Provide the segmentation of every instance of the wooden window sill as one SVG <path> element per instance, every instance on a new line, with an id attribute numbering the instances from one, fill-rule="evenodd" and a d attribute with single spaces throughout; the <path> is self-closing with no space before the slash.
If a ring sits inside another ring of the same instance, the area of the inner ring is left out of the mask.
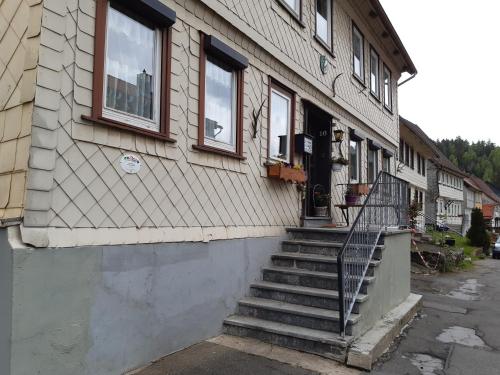
<path id="1" fill-rule="evenodd" d="M 212 153 L 240 160 L 246 160 L 246 157 L 243 156 L 237 153 L 221 149 L 218 148 L 205 145 L 193 145 L 192 148 L 199 151 Z"/>
<path id="2" fill-rule="evenodd" d="M 301 10 L 299 14 L 294 10 L 290 8 L 291 7 L 282 0 L 277 0 L 277 3 L 291 15 L 293 19 L 297 22 L 300 27 L 305 28 L 306 26 L 304 22 L 302 20 L 302 14 L 301 16 L 302 10 L 302 1 L 300 2 L 300 6 Z"/>
<path id="3" fill-rule="evenodd" d="M 172 143 L 176 143 L 176 141 L 165 134 L 133 126 L 128 124 L 113 120 L 102 117 L 97 117 L 82 115 L 81 118 L 88 121 L 102 125 L 107 126 L 121 130 L 127 131 L 141 135 L 161 140 L 167 142 Z"/>
<path id="4" fill-rule="evenodd" d="M 315 34 L 314 37 L 315 41 L 334 59 L 336 59 L 336 57 L 333 51 L 333 48 L 330 46 L 319 37 Z"/>

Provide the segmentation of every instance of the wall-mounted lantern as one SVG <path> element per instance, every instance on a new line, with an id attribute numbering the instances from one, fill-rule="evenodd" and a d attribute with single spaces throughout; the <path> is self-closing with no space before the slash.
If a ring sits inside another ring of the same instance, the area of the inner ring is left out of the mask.
<path id="1" fill-rule="evenodd" d="M 345 132 L 344 131 L 340 129 L 336 129 L 335 131 L 334 129 L 334 136 L 335 142 L 337 142 L 338 143 L 343 141 Z"/>

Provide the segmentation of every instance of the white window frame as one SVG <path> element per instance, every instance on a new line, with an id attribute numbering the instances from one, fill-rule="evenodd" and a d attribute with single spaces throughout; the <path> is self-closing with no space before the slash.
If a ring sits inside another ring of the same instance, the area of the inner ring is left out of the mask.
<path id="1" fill-rule="evenodd" d="M 205 117 L 204 121 L 203 126 L 205 126 L 204 133 L 204 143 L 205 145 L 232 152 L 236 152 L 237 144 L 237 98 L 238 84 L 237 71 L 234 69 L 231 70 L 232 78 L 232 96 L 231 119 L 231 128 L 232 138 L 233 144 L 229 144 L 221 141 L 216 140 L 206 136 L 206 109 L 208 101 L 206 92 L 207 88 L 207 69 L 205 69 L 205 91 L 204 95 L 205 107 Z M 211 55 L 205 55 L 205 62 L 206 66 L 210 63 L 219 66 L 220 68 L 224 65 L 224 69 L 228 65 L 224 64 L 217 64 L 218 60 L 209 56 Z"/>
<path id="2" fill-rule="evenodd" d="M 154 97 L 153 120 L 149 120 L 141 116 L 130 114 L 126 112 L 106 107 L 107 76 L 106 75 L 107 70 L 108 40 L 108 28 L 106 24 L 105 39 L 104 75 L 103 89 L 102 112 L 102 116 L 128 125 L 157 132 L 160 133 L 160 109 L 161 91 L 162 41 L 162 32 L 157 28 L 154 29 L 156 38 L 154 54 L 155 67 L 154 68 L 155 72 L 154 81 Z M 108 2 L 107 9 L 108 15 L 111 8 L 111 2 Z M 112 9 L 130 18 L 131 17 L 115 8 Z M 150 27 L 134 19 L 137 22 L 150 29 Z"/>
<path id="3" fill-rule="evenodd" d="M 365 77 L 364 44 L 364 37 L 363 35 L 356 25 L 352 24 L 352 60 L 353 72 L 354 76 L 364 82 Z M 360 46 L 361 50 L 360 59 L 359 65 L 361 70 L 358 75 L 356 71 L 356 57 L 354 49 L 354 40 L 357 36 L 360 40 Z"/>
<path id="4" fill-rule="evenodd" d="M 328 5 L 327 6 L 327 31 L 328 35 L 327 36 L 327 40 L 324 40 L 318 33 L 318 17 L 319 15 L 317 7 L 318 7 L 318 0 L 316 0 L 315 3 L 316 12 L 315 13 L 315 35 L 330 48 L 332 48 L 333 42 L 333 16 L 332 18 L 333 10 L 333 0 L 326 0 Z"/>
<path id="5" fill-rule="evenodd" d="M 289 4 L 289 0 L 277 0 L 279 1 L 284 5 L 285 5 L 287 9 L 288 9 L 295 15 L 300 19 L 301 15 L 301 10 L 302 0 L 291 0 L 294 2 L 294 6 L 293 6 Z"/>
<path id="6" fill-rule="evenodd" d="M 293 103 L 294 97 L 292 93 L 286 93 L 286 90 L 278 88 L 276 85 L 272 85 L 270 93 L 269 103 L 269 147 L 268 158 L 276 161 L 289 163 L 291 159 L 291 152 L 290 148 L 291 142 L 291 130 L 294 125 L 292 122 L 293 118 Z M 272 115 L 272 101 L 273 93 L 280 96 L 288 101 L 288 118 L 287 131 L 286 158 L 284 159 L 274 156 L 270 154 L 271 147 L 270 143 L 272 140 L 271 133 L 272 135 L 272 121 L 271 123 Z"/>
<path id="7" fill-rule="evenodd" d="M 384 64 L 383 65 L 383 77 L 384 107 L 390 111 L 392 111 L 392 73 L 390 69 Z"/>
<path id="8" fill-rule="evenodd" d="M 350 159 L 351 153 L 350 148 L 352 144 L 356 144 L 357 162 L 355 167 L 356 169 L 356 178 L 352 178 L 352 166 L 350 160 L 349 161 L 349 179 L 350 183 L 358 183 L 360 182 L 361 172 L 361 142 L 352 140 L 350 140 L 349 143 L 349 157 Z"/>
<path id="9" fill-rule="evenodd" d="M 371 45 L 370 50 L 370 93 L 378 99 L 380 99 L 380 58 L 378 54 L 375 49 Z M 376 70 L 373 64 L 372 58 L 376 58 Z"/>

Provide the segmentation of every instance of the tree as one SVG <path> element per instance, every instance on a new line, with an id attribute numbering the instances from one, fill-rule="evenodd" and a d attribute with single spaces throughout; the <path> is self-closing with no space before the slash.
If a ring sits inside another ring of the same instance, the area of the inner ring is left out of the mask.
<path id="1" fill-rule="evenodd" d="M 456 165 L 461 169 L 469 173 L 473 174 L 490 183 L 497 188 L 500 188 L 500 148 L 490 141 L 480 141 L 471 143 L 459 137 L 455 139 L 443 139 L 436 142 L 441 151 L 449 158 L 452 163 Z"/>
<path id="2" fill-rule="evenodd" d="M 488 248 L 490 244 L 489 241 L 489 236 L 486 227 L 486 223 L 482 212 L 479 208 L 475 208 L 472 210 L 471 221 L 471 226 L 467 233 L 467 237 L 470 241 L 472 246 L 475 246 L 483 248 Z"/>

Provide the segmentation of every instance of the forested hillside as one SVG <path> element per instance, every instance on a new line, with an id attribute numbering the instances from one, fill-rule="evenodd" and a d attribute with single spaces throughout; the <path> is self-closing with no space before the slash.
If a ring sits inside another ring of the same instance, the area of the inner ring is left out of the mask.
<path id="1" fill-rule="evenodd" d="M 489 141 L 483 141 L 471 143 L 458 137 L 455 139 L 446 139 L 436 142 L 438 146 L 447 157 L 456 165 L 467 172 L 473 174 L 494 185 L 500 189 L 500 147 Z"/>

